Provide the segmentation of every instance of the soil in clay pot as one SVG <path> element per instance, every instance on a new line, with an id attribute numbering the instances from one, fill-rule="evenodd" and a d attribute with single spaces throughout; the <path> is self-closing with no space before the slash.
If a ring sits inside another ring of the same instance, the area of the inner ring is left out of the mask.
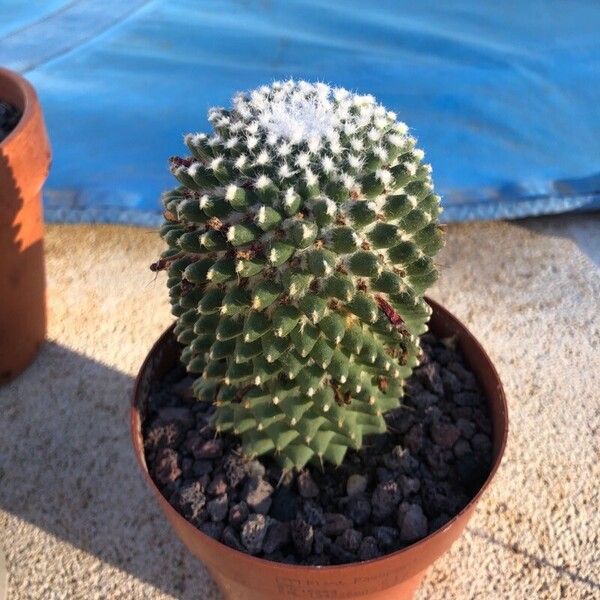
<path id="1" fill-rule="evenodd" d="M 2 142 L 16 126 L 21 117 L 21 114 L 17 108 L 7 103 L 0 100 L 0 142 Z"/>
<path id="2" fill-rule="evenodd" d="M 143 425 L 147 468 L 165 497 L 181 514 L 203 532 L 240 551 L 278 562 L 308 565 L 342 564 L 376 558 L 414 543 L 442 526 L 464 507 L 486 479 L 491 465 L 491 425 L 484 397 L 475 378 L 449 340 L 439 340 L 430 333 L 422 337 L 423 361 L 407 381 L 404 406 L 385 415 L 390 431 L 369 437 L 362 451 L 349 451 L 342 467 L 312 465 L 298 474 L 283 473 L 273 459 L 245 460 L 240 454 L 239 441 L 232 435 L 217 436 L 210 426 L 211 406 L 197 401 L 191 395 L 192 380 L 181 367 L 172 371 L 161 381 L 155 381 Z"/>

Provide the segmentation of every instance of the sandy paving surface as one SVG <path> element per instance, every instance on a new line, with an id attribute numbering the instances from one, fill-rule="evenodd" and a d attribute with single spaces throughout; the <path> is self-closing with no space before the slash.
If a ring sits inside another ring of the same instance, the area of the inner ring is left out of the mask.
<path id="1" fill-rule="evenodd" d="M 10 600 L 180 599 L 215 600 L 221 598 L 200 563 L 190 557 L 166 524 L 140 478 L 130 445 L 127 420 L 128 400 L 134 375 L 152 341 L 171 320 L 162 276 L 155 281 L 147 268 L 161 247 L 154 234 L 142 229 L 90 226 L 51 226 L 47 236 L 50 322 L 49 341 L 32 367 L 12 385 L 0 389 L 0 543 L 7 557 Z M 464 320 L 484 344 L 498 367 L 510 401 L 511 432 L 505 462 L 462 540 L 431 569 L 418 596 L 419 600 L 600 598 L 600 217 L 587 215 L 504 223 L 465 224 L 449 227 L 448 245 L 440 259 L 444 275 L 432 294 Z"/>

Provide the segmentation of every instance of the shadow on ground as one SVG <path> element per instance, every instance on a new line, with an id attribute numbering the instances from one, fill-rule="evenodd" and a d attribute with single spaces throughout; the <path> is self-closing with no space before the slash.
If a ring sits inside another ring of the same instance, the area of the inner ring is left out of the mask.
<path id="1" fill-rule="evenodd" d="M 0 509 L 20 518 L 113 566 L 178 598 L 189 597 L 185 588 L 196 583 L 185 550 L 172 533 L 142 479 L 131 447 L 128 424 L 129 399 L 134 378 L 54 343 L 47 343 L 33 365 L 13 383 L 0 389 Z M 3 538 L 7 548 L 20 541 Z M 46 550 L 41 547 L 35 550 L 41 554 Z M 195 572 L 203 571 L 198 562 Z M 204 591 L 208 592 L 204 575 Z"/>
<path id="2" fill-rule="evenodd" d="M 560 237 L 572 240 L 596 267 L 600 268 L 600 234 L 600 211 L 583 214 L 572 214 L 549 216 L 538 218 L 531 218 L 514 221 L 516 225 L 533 232 L 554 237 Z"/>

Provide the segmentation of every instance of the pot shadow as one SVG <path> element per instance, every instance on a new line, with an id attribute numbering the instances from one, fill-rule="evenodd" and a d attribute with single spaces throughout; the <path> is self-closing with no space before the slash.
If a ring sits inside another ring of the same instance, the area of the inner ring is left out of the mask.
<path id="1" fill-rule="evenodd" d="M 80 576 L 93 575 L 99 568 L 86 560 L 85 552 L 125 573 L 105 570 L 104 579 L 123 582 L 125 590 L 131 589 L 131 578 L 124 582 L 126 573 L 182 600 L 220 597 L 206 572 L 175 537 L 143 480 L 133 452 L 129 430 L 129 401 L 133 386 L 132 377 L 53 342 L 47 342 L 29 369 L 10 384 L 0 388 L 0 509 L 14 515 L 83 551 L 67 550 L 69 561 L 83 562 L 78 579 L 72 581 L 70 573 L 63 574 L 63 557 L 49 557 L 39 540 L 33 551 L 27 547 L 32 539 L 2 539 L 10 555 L 11 546 L 18 548 L 17 555 L 49 562 L 49 568 L 61 571 L 56 580 L 66 577 L 74 587 L 72 593 L 79 597 L 89 584 Z"/>
<path id="2" fill-rule="evenodd" d="M 40 227 L 32 214 L 28 229 L 18 222 L 20 212 L 24 205 L 23 196 L 15 180 L 9 159 L 0 143 L 0 342 L 4 337 L 4 342 L 0 344 L 0 365 L 23 363 L 37 345 L 45 330 L 45 313 L 43 309 L 45 292 L 44 255 L 43 239 L 38 239 L 32 243 L 28 243 L 29 236 L 38 237 L 34 232 Z M 19 354 L 14 356 L 15 348 L 6 344 L 6 339 L 15 334 L 15 316 L 22 312 L 23 297 L 29 300 L 28 306 L 38 308 L 31 311 L 27 319 L 17 325 L 22 333 L 21 343 L 18 348 Z M 14 373 L 4 368 L 0 373 L 0 384 L 11 379 Z"/>

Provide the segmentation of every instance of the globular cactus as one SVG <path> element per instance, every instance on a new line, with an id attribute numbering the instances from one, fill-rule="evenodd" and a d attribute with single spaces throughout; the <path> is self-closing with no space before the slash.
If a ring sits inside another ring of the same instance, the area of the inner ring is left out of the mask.
<path id="1" fill-rule="evenodd" d="M 422 164 L 423 154 L 396 115 L 376 103 L 374 98 L 319 84 L 285 81 L 234 96 L 232 109 L 214 108 L 208 113 L 214 134 L 189 134 L 185 139 L 192 156 L 171 159 L 171 170 L 181 185 L 163 196 L 166 221 L 160 230 L 169 247 L 153 269 L 166 268 L 177 334 L 188 371 L 199 376 L 193 387 L 197 399 L 215 403 L 214 426 L 218 432 L 230 431 L 239 436 L 248 457 L 273 452 L 284 469 L 301 468 L 310 460 L 340 464 L 348 448 L 360 449 L 365 435 L 386 431 L 385 412 L 399 406 L 403 381 L 419 361 L 419 334 L 424 332 L 431 311 L 421 295 L 437 278 L 433 257 L 442 244 L 442 231 L 438 224 L 439 197 L 433 193 L 430 165 Z"/>

